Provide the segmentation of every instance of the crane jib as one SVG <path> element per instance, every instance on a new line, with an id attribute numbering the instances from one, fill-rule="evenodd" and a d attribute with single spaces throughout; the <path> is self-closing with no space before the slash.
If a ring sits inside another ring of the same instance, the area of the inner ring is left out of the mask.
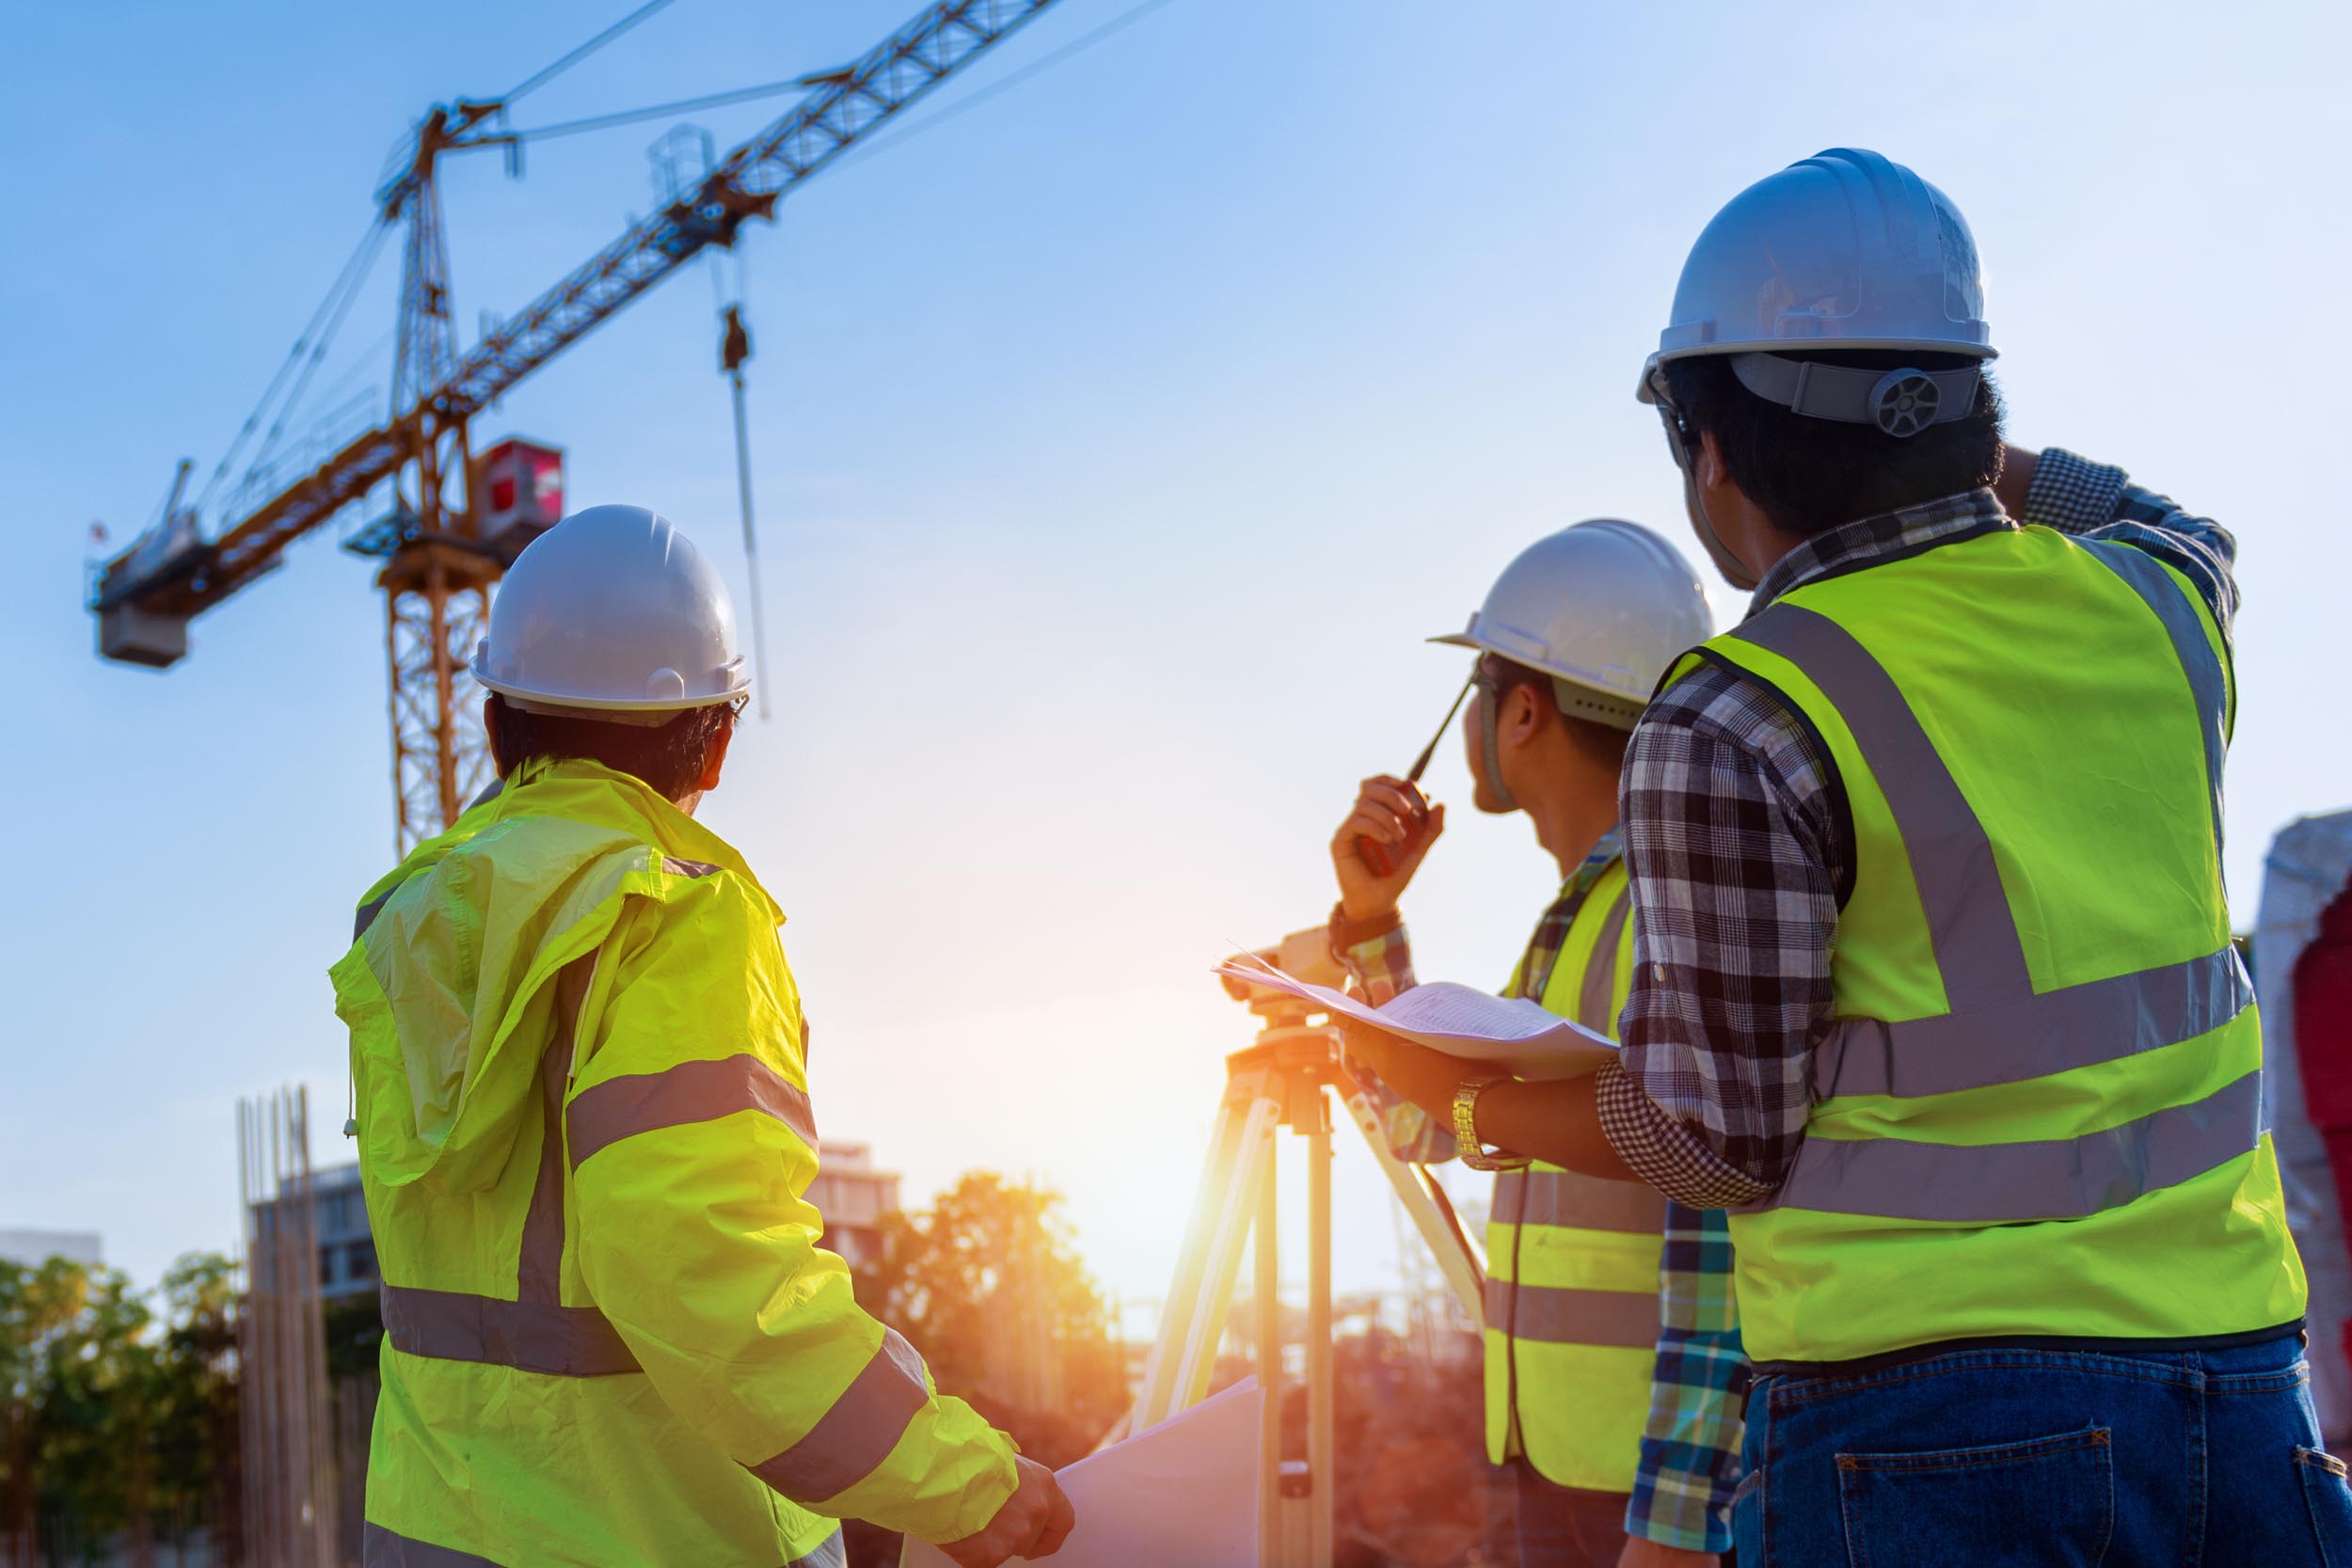
<path id="1" fill-rule="evenodd" d="M 500 396 L 589 330 L 711 244 L 729 245 L 745 217 L 768 214 L 778 198 L 975 57 L 1052 5 L 1057 0 L 958 0 L 932 7 L 841 72 L 828 74 L 807 101 L 726 155 L 692 198 L 646 219 L 482 341 L 430 402 L 446 415 L 462 419 Z"/>

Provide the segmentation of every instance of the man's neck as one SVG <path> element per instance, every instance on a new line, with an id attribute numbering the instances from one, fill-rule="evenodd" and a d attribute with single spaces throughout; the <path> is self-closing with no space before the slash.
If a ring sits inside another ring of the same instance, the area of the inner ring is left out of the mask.
<path id="1" fill-rule="evenodd" d="M 1554 859 L 1563 880 L 1574 873 L 1608 832 L 1616 826 L 1618 814 L 1614 789 L 1594 789 L 1578 781 L 1563 781 L 1560 786 L 1524 802 L 1524 810 L 1533 823 L 1539 843 Z"/>

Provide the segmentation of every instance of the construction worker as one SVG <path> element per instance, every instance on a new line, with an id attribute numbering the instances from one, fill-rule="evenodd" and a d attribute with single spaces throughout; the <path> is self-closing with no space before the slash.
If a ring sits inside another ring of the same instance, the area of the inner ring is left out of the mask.
<path id="1" fill-rule="evenodd" d="M 1572 1113 L 1530 1132 L 1480 1120 L 1486 1134 L 1585 1172 L 1639 1175 L 1680 1201 L 1731 1208 L 1741 1330 L 1756 1364 L 1735 1534 L 1745 1568 L 1810 1562 L 2318 1564 L 2352 1554 L 2352 1487 L 2314 1430 L 2300 1342 L 2306 1291 L 2262 1109 L 2261 1027 L 2232 938 L 2220 865 L 2221 766 L 2233 715 L 2232 538 L 2221 529 L 2069 452 L 2005 448 L 1974 238 L 1945 195 L 1879 154 L 1840 148 L 1789 166 L 1736 197 L 1699 236 L 1639 393 L 1662 415 L 1694 528 L 1729 581 L 1755 592 L 1747 620 L 1677 662 L 1629 744 L 1622 799 L 1639 933 L 1621 1059 L 1585 1082 Z"/>
<path id="2" fill-rule="evenodd" d="M 1744 1369 L 1734 1314 L 1724 1217 L 1674 1204 L 1645 1184 L 1489 1155 L 1454 1132 L 1457 1085 L 1418 1105 L 1380 1092 L 1390 1146 L 1404 1160 L 1462 1159 L 1474 1168 L 1499 1170 L 1489 1217 L 1486 1342 L 1487 1457 L 1515 1470 L 1521 1568 L 1710 1565 L 1728 1545 L 1727 1500 L 1737 1477 Z M 1712 627 L 1707 599 L 1688 565 L 1662 538 L 1632 523 L 1597 519 L 1558 531 L 1532 546 L 1506 567 L 1464 632 L 1433 640 L 1479 650 L 1465 740 L 1478 810 L 1525 813 L 1563 878 L 1506 989 L 1613 1035 L 1632 970 L 1634 935 L 1616 825 L 1619 762 L 1645 699 L 1672 660 Z M 1415 982 L 1397 902 L 1444 826 L 1443 811 L 1405 780 L 1370 778 L 1330 847 L 1342 895 L 1330 927 L 1333 950 L 1375 1004 Z M 1540 1101 L 1564 1085 L 1517 1087 Z"/>
<path id="3" fill-rule="evenodd" d="M 859 1309 L 844 1262 L 818 1246 L 822 1219 L 803 1196 L 818 1167 L 799 996 L 774 934 L 782 913 L 737 851 L 693 818 L 702 796 L 718 785 L 748 680 L 723 581 L 683 533 L 642 507 L 581 511 L 528 546 L 508 575 L 474 664 L 501 782 L 366 894 L 353 947 L 332 970 L 340 1013 L 349 1026 L 361 1174 L 381 1271 L 385 1338 L 366 1496 L 365 1559 L 372 1566 L 703 1564 L 841 1566 L 840 1518 L 857 1517 L 938 1544 L 963 1568 L 1052 1554 L 1073 1524 L 1055 1480 L 962 1402 L 936 1392 L 917 1351 Z"/>

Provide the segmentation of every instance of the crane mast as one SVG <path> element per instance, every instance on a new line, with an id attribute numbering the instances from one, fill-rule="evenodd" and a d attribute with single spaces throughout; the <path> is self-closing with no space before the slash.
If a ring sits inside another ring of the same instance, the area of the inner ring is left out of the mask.
<path id="1" fill-rule="evenodd" d="M 186 655 L 186 624 L 280 564 L 286 550 L 390 480 L 390 510 L 345 540 L 347 549 L 382 560 L 398 844 L 401 853 L 451 824 L 491 771 L 467 661 L 485 628 L 493 586 L 539 527 L 486 528 L 468 432 L 471 417 L 710 245 L 732 246 L 745 220 L 771 217 L 778 200 L 1057 0 L 942 0 L 842 68 L 803 79 L 809 92 L 790 112 L 727 153 L 696 187 L 639 223 L 459 356 L 450 311 L 449 268 L 435 171 L 442 154 L 513 139 L 499 129 L 503 103 L 464 101 L 435 108 L 404 144 L 376 194 L 381 217 L 406 225 L 390 409 L 385 422 L 344 442 L 313 467 L 205 538 L 194 515 L 167 504 L 159 538 L 145 537 L 98 570 L 89 597 L 103 657 L 164 668 Z"/>

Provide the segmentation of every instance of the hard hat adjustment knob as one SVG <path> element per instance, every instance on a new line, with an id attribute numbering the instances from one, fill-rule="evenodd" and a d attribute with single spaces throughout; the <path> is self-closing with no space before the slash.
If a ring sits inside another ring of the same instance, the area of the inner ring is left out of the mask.
<path id="1" fill-rule="evenodd" d="M 1927 372 L 1912 368 L 1899 368 L 1882 376 L 1870 391 L 1867 405 L 1872 421 L 1885 434 L 1901 439 L 1915 435 L 1936 421 L 1942 400 L 1941 389 Z"/>

